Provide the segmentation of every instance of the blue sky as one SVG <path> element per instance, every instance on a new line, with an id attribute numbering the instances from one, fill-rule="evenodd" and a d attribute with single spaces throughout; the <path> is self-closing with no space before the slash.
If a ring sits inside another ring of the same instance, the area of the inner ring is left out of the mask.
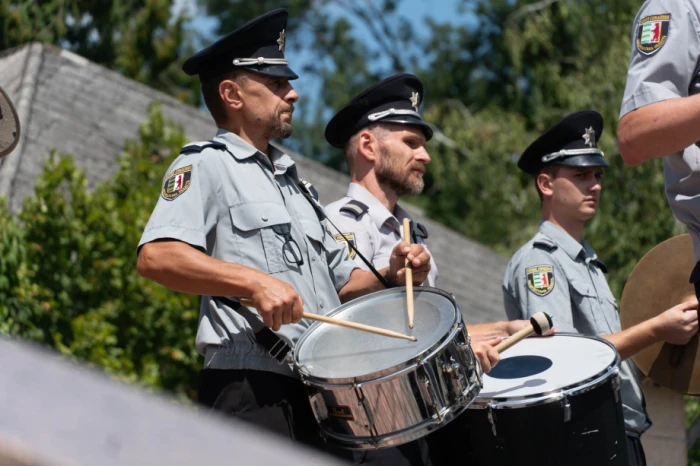
<path id="1" fill-rule="evenodd" d="M 425 22 L 428 17 L 439 23 L 447 23 L 454 24 L 467 22 L 471 17 L 470 13 L 459 12 L 460 0 L 435 0 L 431 2 L 424 0 L 401 0 L 398 9 L 401 15 L 412 21 L 416 35 L 423 36 L 429 34 Z M 196 5 L 196 0 L 175 0 L 173 7 L 174 13 L 186 7 L 194 19 L 190 27 L 200 32 L 205 38 L 202 46 L 206 46 L 218 37 L 212 34 L 202 33 L 204 31 L 215 31 L 218 24 L 216 18 L 205 15 L 203 10 Z M 313 58 L 304 48 L 295 48 L 293 43 L 289 43 L 285 54 L 294 70 L 299 70 Z M 302 76 L 299 80 L 295 81 L 294 85 L 304 99 L 312 99 L 319 94 L 316 89 L 319 84 L 307 76 Z M 327 8 L 329 13 L 341 15 L 343 11 L 335 2 L 329 2 Z M 364 37 L 361 23 L 353 22 L 361 36 Z M 300 112 L 299 116 L 303 117 Z"/>

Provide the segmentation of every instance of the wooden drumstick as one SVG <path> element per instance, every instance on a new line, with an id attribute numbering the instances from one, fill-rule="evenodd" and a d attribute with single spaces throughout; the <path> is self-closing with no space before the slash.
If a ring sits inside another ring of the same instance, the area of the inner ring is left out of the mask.
<path id="1" fill-rule="evenodd" d="M 394 338 L 404 339 L 412 341 L 417 341 L 416 337 L 407 335 L 381 328 L 358 323 L 321 315 L 305 312 L 303 312 L 303 317 L 310 320 L 318 321 L 330 324 L 349 328 L 366 332 Z M 240 303 L 245 306 L 253 307 L 253 301 L 246 299 L 239 299 Z"/>
<path id="2" fill-rule="evenodd" d="M 530 319 L 530 323 L 526 326 L 497 345 L 495 349 L 499 354 L 517 343 L 533 334 L 542 335 L 546 333 L 551 329 L 553 325 L 551 316 L 543 312 L 540 312 L 533 315 Z"/>
<path id="3" fill-rule="evenodd" d="M 406 290 L 408 322 L 410 328 L 413 328 L 414 324 L 414 309 L 413 286 L 412 271 L 410 261 L 406 257 L 405 264 Z M 403 231 L 404 241 L 411 245 L 410 222 L 409 218 L 403 218 Z"/>

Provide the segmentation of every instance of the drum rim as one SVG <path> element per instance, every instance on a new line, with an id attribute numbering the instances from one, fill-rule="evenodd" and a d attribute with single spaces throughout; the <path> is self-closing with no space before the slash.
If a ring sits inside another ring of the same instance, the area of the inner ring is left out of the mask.
<path id="1" fill-rule="evenodd" d="M 454 319 L 448 331 L 435 343 L 423 351 L 410 358 L 390 367 L 366 374 L 354 377 L 331 378 L 315 376 L 305 371 L 298 361 L 299 351 L 305 341 L 323 322 L 315 322 L 304 332 L 295 345 L 293 352 L 293 363 L 295 370 L 306 384 L 317 382 L 323 386 L 336 386 L 362 384 L 385 381 L 393 376 L 399 376 L 406 373 L 413 366 L 418 366 L 425 356 L 429 356 L 438 351 L 453 339 L 452 335 L 460 328 L 465 334 L 465 338 L 469 341 L 467 329 L 463 322 L 461 310 L 452 294 L 438 288 L 426 286 L 414 287 L 414 295 L 425 292 L 430 292 L 444 296 L 452 303 L 455 313 Z M 354 303 L 363 300 L 369 300 L 374 297 L 401 292 L 405 293 L 406 287 L 394 287 L 365 295 L 350 301 L 335 309 L 327 315 L 332 317 L 341 312 Z"/>
<path id="2" fill-rule="evenodd" d="M 575 384 L 530 395 L 507 397 L 479 398 L 478 394 L 469 409 L 514 409 L 540 405 L 558 401 L 566 397 L 575 396 L 584 393 L 604 384 L 610 379 L 619 374 L 620 358 L 614 344 L 598 336 L 571 332 L 558 332 L 551 337 L 564 336 L 590 339 L 599 341 L 609 346 L 614 351 L 614 358 L 612 363 L 596 374 Z"/>

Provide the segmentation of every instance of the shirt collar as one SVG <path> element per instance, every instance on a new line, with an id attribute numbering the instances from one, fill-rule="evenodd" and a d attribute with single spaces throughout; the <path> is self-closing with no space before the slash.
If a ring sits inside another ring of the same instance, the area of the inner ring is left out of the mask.
<path id="1" fill-rule="evenodd" d="M 256 148 L 244 140 L 236 134 L 221 128 L 217 128 L 216 138 L 223 140 L 229 150 L 234 157 L 239 160 L 242 160 L 253 156 L 259 152 Z"/>
<path id="2" fill-rule="evenodd" d="M 275 175 L 285 173 L 288 168 L 294 165 L 293 159 L 277 147 L 271 144 L 269 146 L 269 158 L 253 146 L 234 133 L 219 127 L 215 136 L 222 140 L 227 146 L 231 154 L 238 160 L 243 160 L 258 154 L 262 157 L 271 161 L 275 168 Z"/>
<path id="3" fill-rule="evenodd" d="M 550 238 L 555 243 L 574 260 L 579 257 L 582 251 L 585 251 L 584 245 L 576 240 L 564 230 L 561 228 L 548 221 L 543 221 L 540 226 L 539 232 Z"/>
<path id="4" fill-rule="evenodd" d="M 395 214 L 393 214 L 373 195 L 365 188 L 359 184 L 355 183 L 351 183 L 348 188 L 347 196 L 359 201 L 368 206 L 368 214 L 377 227 L 380 228 L 386 224 L 398 232 L 401 233 L 401 221 L 405 218 L 412 218 L 397 204 L 395 207 Z"/>

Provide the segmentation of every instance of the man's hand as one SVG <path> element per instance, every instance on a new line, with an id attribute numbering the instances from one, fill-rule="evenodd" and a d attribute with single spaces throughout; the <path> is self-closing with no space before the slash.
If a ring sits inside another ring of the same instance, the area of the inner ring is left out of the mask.
<path id="1" fill-rule="evenodd" d="M 277 332 L 283 325 L 299 322 L 302 318 L 303 308 L 303 300 L 289 284 L 273 277 L 266 275 L 258 280 L 256 288 L 251 297 L 254 306 L 263 319 L 264 325 Z"/>
<path id="2" fill-rule="evenodd" d="M 472 350 L 480 364 L 483 373 L 487 373 L 500 361 L 500 354 L 493 348 L 503 340 L 500 338 L 495 338 L 484 342 L 478 342 L 472 343 Z"/>
<path id="3" fill-rule="evenodd" d="M 653 330 L 655 337 L 662 341 L 672 344 L 682 345 L 688 343 L 692 337 L 698 333 L 698 301 L 694 300 L 674 306 L 653 319 Z"/>
<path id="4" fill-rule="evenodd" d="M 393 250 L 390 259 L 389 269 L 387 273 L 387 279 L 391 284 L 402 285 L 406 285 L 405 266 L 405 259 L 408 258 L 413 270 L 412 276 L 414 285 L 420 285 L 426 280 L 431 267 L 430 262 L 430 256 L 420 244 L 409 244 L 405 242 L 400 242 Z"/>

